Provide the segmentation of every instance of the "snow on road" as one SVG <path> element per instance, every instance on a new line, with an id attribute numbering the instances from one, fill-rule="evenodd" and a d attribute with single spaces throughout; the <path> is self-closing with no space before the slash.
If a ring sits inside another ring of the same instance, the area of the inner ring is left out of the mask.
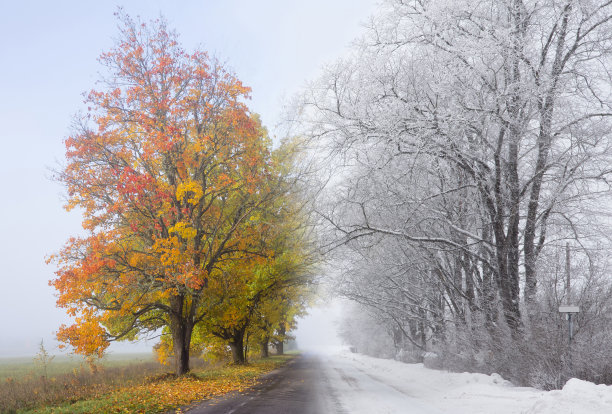
<path id="1" fill-rule="evenodd" d="M 465 414 L 612 414 L 612 386 L 598 385 L 575 379 L 570 380 L 562 390 L 547 392 L 525 387 L 516 387 L 496 374 L 490 375 L 471 373 L 453 373 L 428 369 L 421 364 L 407 364 L 391 360 L 378 359 L 352 353 L 339 353 L 322 356 L 324 371 L 336 407 L 341 407 L 342 412 L 353 414 L 440 414 L 444 413 Z"/>

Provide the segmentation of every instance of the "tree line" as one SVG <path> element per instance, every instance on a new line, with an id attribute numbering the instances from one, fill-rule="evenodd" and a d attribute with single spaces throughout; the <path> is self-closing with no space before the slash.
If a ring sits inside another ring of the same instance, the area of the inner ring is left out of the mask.
<path id="1" fill-rule="evenodd" d="M 82 211 L 85 236 L 71 238 L 59 253 L 49 258 L 59 267 L 51 284 L 58 292 L 58 306 L 66 308 L 75 323 L 59 327 L 57 338 L 80 354 L 101 356 L 112 340 L 135 340 L 141 335 L 161 335 L 156 350 L 162 360 L 173 359 L 177 376 L 188 372 L 191 354 L 230 350 L 234 363 L 245 363 L 247 346 L 258 346 L 265 357 L 272 342 L 280 352 L 298 316 L 302 314 L 312 290 L 316 254 L 312 248 L 314 239 L 308 216 L 308 203 L 304 195 L 304 179 L 296 165 L 300 144 L 298 140 L 286 140 L 275 150 L 257 115 L 249 111 L 246 102 L 251 90 L 205 51 L 186 52 L 179 43 L 177 34 L 161 19 L 147 23 L 136 21 L 121 11 L 118 15 L 120 31 L 113 48 L 98 59 L 104 69 L 98 88 L 86 94 L 87 111 L 75 118 L 71 136 L 65 140 L 67 162 L 56 177 L 67 189 L 67 209 Z"/>
<path id="2" fill-rule="evenodd" d="M 332 253 L 338 276 L 335 283 L 340 294 L 359 303 L 345 324 L 363 328 L 344 330 L 348 340 L 380 353 L 415 361 L 436 354 L 436 364 L 452 368 L 500 372 L 516 381 L 550 388 L 559 387 L 568 376 L 610 381 L 612 362 L 610 311 L 612 283 L 608 275 L 610 243 L 612 93 L 612 2 L 603 1 L 549 0 L 473 1 L 385 0 L 347 57 L 326 67 L 322 76 L 303 94 L 294 119 L 313 146 L 313 159 L 326 167 L 327 190 L 318 205 L 324 247 Z M 557 307 L 569 303 L 579 306 L 574 344 L 568 344 L 566 323 Z M 388 338 L 386 349 L 372 342 L 362 326 L 373 323 L 385 327 Z M 571 272 L 574 289 L 571 298 L 565 286 L 566 273 Z M 565 268 L 565 245 L 570 244 L 572 262 Z"/>

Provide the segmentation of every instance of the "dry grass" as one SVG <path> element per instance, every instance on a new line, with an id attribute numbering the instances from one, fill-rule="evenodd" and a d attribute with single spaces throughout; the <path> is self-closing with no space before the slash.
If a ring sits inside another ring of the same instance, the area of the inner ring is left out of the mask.
<path id="1" fill-rule="evenodd" d="M 5 360 L 0 363 L 0 413 L 12 413 L 44 406 L 50 406 L 74 402 L 81 400 L 95 398 L 120 388 L 141 383 L 148 377 L 159 375 L 169 370 L 168 366 L 162 366 L 150 357 L 146 357 L 140 356 L 115 356 L 105 361 L 94 370 L 82 361 L 64 358 L 60 361 L 51 363 L 46 377 L 32 364 L 25 360 Z M 203 362 L 194 358 L 192 365 L 202 366 Z"/>
<path id="2" fill-rule="evenodd" d="M 145 381 L 140 384 L 124 387 L 94 399 L 84 400 L 73 404 L 51 407 L 42 407 L 26 414 L 97 414 L 120 413 L 167 413 L 171 412 L 180 413 L 194 404 L 232 391 L 243 392 L 258 382 L 258 378 L 263 374 L 284 364 L 292 356 L 274 356 L 269 358 L 256 360 L 247 365 L 227 365 L 220 368 L 197 370 L 191 375 L 182 376 L 177 378 L 172 376 Z"/>
<path id="3" fill-rule="evenodd" d="M 7 378 L 20 379 L 26 377 L 31 377 L 42 374 L 43 370 L 40 364 L 37 363 L 34 358 L 22 357 L 15 357 L 13 358 L 0 358 L 0 381 Z M 106 368 L 124 368 L 131 364 L 139 364 L 143 363 L 154 362 L 155 359 L 152 353 L 135 353 L 117 354 L 113 353 L 105 356 L 96 364 Z M 80 370 L 86 363 L 83 357 L 76 355 L 56 355 L 47 365 L 47 373 L 49 377 L 53 377 L 63 374 L 73 373 L 74 370 Z"/>
<path id="4" fill-rule="evenodd" d="M 120 413 L 156 413 L 179 412 L 195 403 L 233 391 L 241 392 L 256 384 L 261 375 L 281 366 L 294 356 L 286 355 L 254 360 L 247 365 L 225 364 L 195 368 L 191 375 L 177 377 L 171 374 L 159 373 L 160 366 L 144 364 L 133 364 L 124 368 L 111 368 L 95 373 L 85 371 L 73 373 L 46 383 L 41 379 L 25 378 L 19 381 L 13 380 L 4 380 L 2 390 L 8 398 L 2 401 L 2 412 L 16 412 L 24 414 L 97 414 Z M 36 393 L 29 387 L 36 387 Z"/>

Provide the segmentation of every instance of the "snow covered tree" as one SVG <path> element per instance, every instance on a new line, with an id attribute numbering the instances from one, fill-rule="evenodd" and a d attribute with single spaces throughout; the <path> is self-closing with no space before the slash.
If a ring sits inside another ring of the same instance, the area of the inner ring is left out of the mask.
<path id="1" fill-rule="evenodd" d="M 585 251 L 609 244 L 605 205 L 610 201 L 612 106 L 609 68 L 612 62 L 612 2 L 561 0 L 530 1 L 516 0 L 459 1 L 387 0 L 350 56 L 330 67 L 303 97 L 300 122 L 318 146 L 318 159 L 336 160 L 326 203 L 319 208 L 329 228 L 328 247 L 342 247 L 373 266 L 349 266 L 342 283 L 363 302 L 373 301 L 376 295 L 384 294 L 384 312 L 420 320 L 410 309 L 423 310 L 433 342 L 436 317 L 449 318 L 467 332 L 483 324 L 494 339 L 507 329 L 509 342 L 496 344 L 499 352 L 521 352 L 522 342 L 544 308 L 538 287 L 545 281 L 540 257 L 566 240 L 573 240 Z M 422 302 L 437 299 L 424 286 L 441 294 L 442 310 L 433 311 Z M 391 283 L 397 283 L 396 290 L 409 292 L 393 310 Z M 401 270 L 381 271 L 382 261 Z"/>

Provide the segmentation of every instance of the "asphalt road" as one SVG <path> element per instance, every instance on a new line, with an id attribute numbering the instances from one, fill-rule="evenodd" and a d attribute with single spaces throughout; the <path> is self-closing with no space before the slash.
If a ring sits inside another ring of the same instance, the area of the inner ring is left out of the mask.
<path id="1" fill-rule="evenodd" d="M 207 401 L 198 406 L 187 411 L 190 414 L 336 414 L 342 414 L 343 412 L 333 395 L 321 368 L 321 360 L 314 355 L 304 354 L 295 358 L 283 367 L 263 377 L 261 383 L 249 391 L 242 394 L 234 393 Z"/>

